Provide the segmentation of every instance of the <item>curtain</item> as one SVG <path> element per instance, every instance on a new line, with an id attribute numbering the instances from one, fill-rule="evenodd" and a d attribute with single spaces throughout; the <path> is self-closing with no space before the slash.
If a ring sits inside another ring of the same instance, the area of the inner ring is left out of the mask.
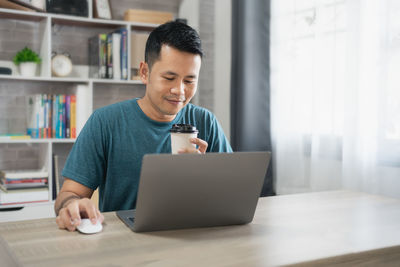
<path id="1" fill-rule="evenodd" d="M 270 0 L 247 1 L 239 0 L 232 0 L 232 51 L 231 106 L 231 143 L 234 151 L 272 151 L 270 128 L 269 73 L 269 32 Z M 272 174 L 272 164 L 270 164 L 262 191 L 262 196 L 272 195 L 274 194 Z"/>
<path id="2" fill-rule="evenodd" d="M 400 197 L 400 7 L 400 1 L 392 0 L 284 0 L 273 0 L 271 6 L 271 120 L 273 151 L 275 159 L 274 172 L 278 194 L 338 189 L 348 189 L 396 197 Z"/>

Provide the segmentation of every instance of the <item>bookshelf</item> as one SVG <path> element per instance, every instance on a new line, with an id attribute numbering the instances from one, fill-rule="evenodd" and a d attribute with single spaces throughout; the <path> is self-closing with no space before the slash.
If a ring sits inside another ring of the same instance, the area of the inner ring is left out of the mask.
<path id="1" fill-rule="evenodd" d="M 17 47 L 7 55 L 0 51 L 0 66 L 12 67 L 13 75 L 0 75 L 0 94 L 7 94 L 20 98 L 27 94 L 77 94 L 77 101 L 84 99 L 85 108 L 76 112 L 81 121 L 86 121 L 96 107 L 102 106 L 104 101 L 95 99 L 101 97 L 101 92 L 116 90 L 120 90 L 127 94 L 133 86 L 136 93 L 144 95 L 144 87 L 140 81 L 130 80 L 131 74 L 130 54 L 131 34 L 135 32 L 148 32 L 158 26 L 157 24 L 143 23 L 135 23 L 119 20 L 113 20 L 97 19 L 92 17 L 93 12 L 89 11 L 89 17 L 82 17 L 45 13 L 30 12 L 0 8 L 0 22 L 9 23 L 11 27 L 15 27 L 26 35 L 26 44 L 39 54 L 42 59 L 38 76 L 32 77 L 21 77 L 13 64 L 11 54 L 16 53 L 21 47 Z M 30 164 L 35 166 L 39 169 L 45 167 L 49 173 L 49 201 L 42 203 L 33 203 L 10 205 L 0 205 L 0 222 L 7 221 L 48 217 L 54 216 L 52 194 L 53 175 L 52 170 L 52 154 L 58 154 L 60 159 L 58 163 L 60 172 L 75 139 L 65 139 L 49 138 L 45 139 L 0 140 L 0 158 L 8 157 L 7 153 L 11 152 L 10 160 L 11 168 L 20 169 L 28 168 L 18 158 L 20 154 L 33 154 L 35 158 L 29 160 Z M 88 38 L 100 33 L 109 33 L 120 28 L 126 28 L 128 32 L 127 44 L 128 50 L 128 80 L 98 79 L 89 77 L 88 56 Z M 74 71 L 67 77 L 52 77 L 51 66 L 52 51 L 61 52 L 66 50 L 70 54 L 74 65 Z M 21 116 L 15 118 L 15 124 L 7 127 L 22 129 L 22 121 Z M 8 41 L 9 37 L 0 33 L 0 45 Z M 20 37 L 10 34 L 12 42 L 21 42 Z M 13 115 L 14 107 L 10 103 L 4 110 L 8 111 Z M 77 136 L 82 127 L 77 126 Z M 18 99 L 14 101 L 18 107 Z M 116 102 L 122 100 L 115 98 Z M 0 168 L 5 168 L 3 164 Z"/>

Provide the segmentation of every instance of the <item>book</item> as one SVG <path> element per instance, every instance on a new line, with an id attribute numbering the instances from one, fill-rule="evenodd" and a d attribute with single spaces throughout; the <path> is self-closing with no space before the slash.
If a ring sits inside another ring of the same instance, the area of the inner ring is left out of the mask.
<path id="1" fill-rule="evenodd" d="M 92 105 L 91 91 L 89 90 L 87 85 L 78 84 L 76 88 L 76 135 L 78 136 L 80 132 L 84 126 L 91 113 Z"/>
<path id="2" fill-rule="evenodd" d="M 125 11 L 124 15 L 124 19 L 125 21 L 138 22 L 146 23 L 161 24 L 165 23 L 169 21 L 173 20 L 173 14 L 169 12 L 164 12 L 151 10 L 133 9 L 129 9 Z"/>
<path id="3" fill-rule="evenodd" d="M 52 138 L 52 111 L 53 113 L 52 108 L 53 108 L 52 101 L 53 101 L 52 96 L 51 94 L 47 94 L 47 138 Z"/>
<path id="4" fill-rule="evenodd" d="M 52 95 L 52 129 L 52 138 L 56 138 L 57 137 L 56 132 L 57 127 L 58 109 L 57 95 Z"/>
<path id="5" fill-rule="evenodd" d="M 106 44 L 106 66 L 106 77 L 109 79 L 113 79 L 113 51 L 112 44 L 113 46 L 112 39 L 112 33 L 111 33 L 107 35 Z"/>
<path id="6" fill-rule="evenodd" d="M 0 141 L 18 140 L 32 139 L 30 135 L 20 134 L 6 134 L 4 135 L 0 135 Z"/>
<path id="7" fill-rule="evenodd" d="M 60 118 L 61 122 L 61 129 L 60 136 L 61 138 L 65 138 L 65 136 L 66 130 L 65 132 L 66 124 L 66 102 L 65 95 L 60 95 L 60 105 L 61 114 Z"/>
<path id="8" fill-rule="evenodd" d="M 71 118 L 70 122 L 71 132 L 71 138 L 75 138 L 77 137 L 76 134 L 76 97 L 75 95 L 71 95 L 70 106 L 71 104 Z"/>
<path id="9" fill-rule="evenodd" d="M 128 63 L 127 44 L 127 30 L 126 28 L 122 28 L 117 31 L 118 32 L 121 34 L 120 47 L 120 61 L 121 75 L 121 79 L 126 80 L 127 80 L 128 76 Z"/>
<path id="10" fill-rule="evenodd" d="M 66 95 L 65 98 L 65 138 L 70 138 L 70 105 L 70 95 Z"/>
<path id="11" fill-rule="evenodd" d="M 42 138 L 47 138 L 49 120 L 48 122 L 48 114 L 47 116 L 48 111 L 48 107 L 47 94 L 42 94 L 42 98 L 43 112 L 43 129 Z"/>
<path id="12" fill-rule="evenodd" d="M 62 95 L 57 95 L 57 110 L 58 108 L 57 117 L 58 115 L 57 120 L 56 126 L 57 124 L 56 134 L 56 138 L 62 138 L 62 132 L 63 114 L 62 97 L 63 99 Z"/>
<path id="13" fill-rule="evenodd" d="M 33 188 L 43 188 L 47 187 L 47 179 L 44 181 L 25 182 L 15 183 L 6 183 L 2 185 L 5 187 L 7 193 L 10 190 L 24 189 Z"/>
<path id="14" fill-rule="evenodd" d="M 121 34 L 117 32 L 113 32 L 115 33 L 112 33 L 112 57 L 113 63 L 112 61 L 113 75 L 113 79 L 116 80 L 120 80 L 121 78 L 121 58 L 120 54 L 121 46 Z"/>
<path id="15" fill-rule="evenodd" d="M 10 191 L 6 192 L 0 191 L 0 205 L 6 205 L 21 204 L 37 202 L 44 202 L 49 200 L 49 192 L 48 188 L 36 188 L 34 189 L 17 189 Z"/>
<path id="16" fill-rule="evenodd" d="M 43 178 L 48 178 L 49 175 L 47 171 L 45 170 L 0 170 L 0 178 L 5 179 L 14 179 L 12 180 L 19 179 L 24 179 Z"/>
<path id="17" fill-rule="evenodd" d="M 45 103 L 43 94 L 39 94 L 38 96 L 39 104 L 40 102 L 39 117 L 39 138 L 44 138 L 45 119 Z"/>

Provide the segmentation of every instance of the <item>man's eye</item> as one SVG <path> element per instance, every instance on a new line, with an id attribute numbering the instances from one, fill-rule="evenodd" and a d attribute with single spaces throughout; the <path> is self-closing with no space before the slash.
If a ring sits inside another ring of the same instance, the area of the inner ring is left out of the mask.
<path id="1" fill-rule="evenodd" d="M 165 77 L 163 78 L 170 81 L 174 80 L 174 78 L 169 77 Z"/>
<path id="2" fill-rule="evenodd" d="M 185 83 L 188 84 L 192 84 L 195 82 L 192 80 L 185 80 Z"/>

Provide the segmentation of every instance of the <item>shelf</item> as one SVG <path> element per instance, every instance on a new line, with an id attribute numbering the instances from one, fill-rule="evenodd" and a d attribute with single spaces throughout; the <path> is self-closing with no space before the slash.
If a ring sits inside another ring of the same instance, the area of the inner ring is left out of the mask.
<path id="1" fill-rule="evenodd" d="M 112 84 L 132 84 L 145 85 L 139 80 L 122 80 L 104 79 L 88 79 L 90 80 L 94 83 Z"/>
<path id="2" fill-rule="evenodd" d="M 33 21 L 40 21 L 49 17 L 52 21 L 52 23 L 75 26 L 103 27 L 130 27 L 138 29 L 153 29 L 160 25 L 159 24 L 145 23 L 124 21 L 120 20 L 111 20 L 92 18 L 83 17 L 68 15 L 62 15 L 50 13 L 31 12 L 27 11 L 22 11 L 10 9 L 0 8 L 0 14 L 2 18 L 15 19 Z"/>
<path id="3" fill-rule="evenodd" d="M 17 53 L 18 45 L 15 45 L 15 51 L 11 51 L 3 57 L 4 65 L 13 69 L 13 75 L 0 75 L 0 91 L 4 94 L 6 103 L 14 103 L 16 112 L 15 116 L 17 120 L 13 118 L 6 118 L 6 124 L 1 125 L 2 132 L 13 132 L 12 129 L 25 129 L 26 113 L 23 109 L 23 96 L 31 94 L 75 94 L 81 102 L 79 120 L 79 128 L 77 123 L 77 135 L 95 108 L 113 103 L 122 99 L 136 97 L 142 95 L 145 87 L 141 80 L 123 80 L 88 78 L 89 69 L 88 62 L 89 55 L 87 39 L 100 33 L 112 32 L 119 28 L 126 28 L 128 33 L 127 42 L 127 48 L 131 46 L 131 33 L 143 31 L 148 32 L 159 26 L 159 24 L 141 23 L 119 20 L 111 20 L 87 17 L 48 13 L 23 11 L 10 9 L 0 8 L 0 18 L 3 28 L 14 27 L 0 36 L 0 45 L 9 46 L 13 50 L 13 45 L 26 42 L 35 49 L 42 59 L 39 73 L 43 76 L 27 77 L 20 76 L 12 61 L 13 52 Z M 23 150 L 32 151 L 37 155 L 37 167 L 45 167 L 52 171 L 53 165 L 53 154 L 59 155 L 58 170 L 62 169 L 69 152 L 76 139 L 60 139 L 56 138 L 36 139 L 18 139 L 12 140 L 0 138 L 1 149 L 0 154 L 10 151 L 14 152 L 22 147 Z M 53 201 L 46 202 L 8 205 L 0 205 L 0 209 L 24 206 L 26 208 L 16 211 L 0 213 L 0 220 L 13 220 L 23 218 L 36 218 L 54 216 Z M 51 70 L 52 51 L 61 52 L 68 50 L 74 59 L 74 77 L 53 77 Z M 4 165 L 14 168 L 36 163 L 31 160 L 34 156 L 26 156 L 27 163 L 24 158 L 18 158 L 18 165 L 9 160 Z M 131 77 L 131 50 L 127 49 L 128 64 L 128 77 Z M 8 114 L 12 114 L 14 108 L 11 104 L 6 106 Z M 53 180 L 49 180 L 49 198 L 52 190 L 51 184 Z M 49 179 L 54 175 L 49 172 Z"/>
<path id="4" fill-rule="evenodd" d="M 66 139 L 48 138 L 44 138 L 42 139 L 29 139 L 5 140 L 0 140 L 0 143 L 74 143 L 76 139 Z"/>
<path id="5" fill-rule="evenodd" d="M 44 77 L 40 76 L 34 77 L 27 77 L 12 75 L 0 75 L 0 79 L 9 80 L 35 81 L 52 82 L 59 82 L 80 83 L 89 83 L 91 80 L 93 83 L 114 84 L 134 84 L 143 85 L 143 83 L 139 80 L 124 80 L 102 79 L 80 78 L 67 77 L 63 78 L 53 77 Z"/>
<path id="6" fill-rule="evenodd" d="M 48 17 L 47 16 L 45 13 L 33 12 L 24 11 L 9 9 L 4 8 L 0 8 L 0 14 L 1 18 L 12 19 L 24 20 L 33 21 L 40 21 Z"/>
<path id="7" fill-rule="evenodd" d="M 0 210 L 11 208 L 16 208 L 23 207 L 23 208 L 27 207 L 32 206 L 33 203 L 35 206 L 39 206 L 54 205 L 55 201 L 53 200 L 47 200 L 49 201 L 44 201 L 28 203 L 16 204 L 6 204 L 4 205 L 0 204 Z M 4 191 L 0 192 L 3 193 L 3 192 Z"/>
<path id="8" fill-rule="evenodd" d="M 63 78 L 45 77 L 41 76 L 31 77 L 26 77 L 14 75 L 0 75 L 0 79 L 11 80 L 33 81 L 55 82 L 64 82 L 83 83 L 88 83 L 89 81 L 89 79 L 76 78 Z"/>

